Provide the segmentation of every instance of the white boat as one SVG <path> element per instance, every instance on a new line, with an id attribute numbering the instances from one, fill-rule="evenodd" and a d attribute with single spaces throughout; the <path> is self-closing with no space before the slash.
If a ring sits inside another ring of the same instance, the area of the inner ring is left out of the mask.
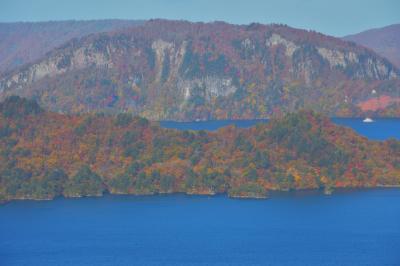
<path id="1" fill-rule="evenodd" d="M 374 122 L 371 118 L 368 117 L 364 119 L 363 122 L 365 123 L 369 123 Z"/>

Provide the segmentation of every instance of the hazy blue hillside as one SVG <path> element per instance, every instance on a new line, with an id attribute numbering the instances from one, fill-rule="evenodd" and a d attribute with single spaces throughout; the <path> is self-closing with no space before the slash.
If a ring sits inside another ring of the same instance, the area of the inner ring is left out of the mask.
<path id="1" fill-rule="evenodd" d="M 81 37 L 89 34 L 114 30 L 141 24 L 141 21 L 115 20 L 94 20 L 90 21 L 61 21 L 41 22 L 33 23 L 29 22 L 7 23 L 0 23 L 0 72 L 10 70 L 25 63 L 29 63 L 43 56 L 47 52 L 69 40 Z"/>
<path id="2" fill-rule="evenodd" d="M 346 36 L 343 39 L 355 42 L 364 46 L 372 49 L 392 62 L 398 67 L 400 67 L 400 24 L 395 24 L 386 27 L 368 30 L 357 34 Z"/>

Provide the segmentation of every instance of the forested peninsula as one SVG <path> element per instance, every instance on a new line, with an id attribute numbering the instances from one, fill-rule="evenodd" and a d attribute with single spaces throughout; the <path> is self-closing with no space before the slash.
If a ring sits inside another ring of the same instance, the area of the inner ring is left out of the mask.
<path id="1" fill-rule="evenodd" d="M 104 114 L 62 114 L 44 110 L 36 102 L 12 95 L 0 103 L 0 202 L 18 199 L 52 199 L 59 196 L 69 197 L 100 196 L 105 193 L 144 195 L 162 193 L 210 194 L 225 193 L 233 197 L 265 197 L 270 190 L 322 189 L 329 191 L 335 188 L 391 186 L 400 186 L 400 141 L 393 139 L 381 142 L 369 140 L 348 128 L 333 124 L 329 118 L 311 111 L 300 111 L 272 119 L 266 124 L 260 124 L 246 129 L 230 126 L 222 128 L 215 132 L 197 131 L 181 131 L 159 127 L 159 123 L 125 113 L 116 115 Z"/>

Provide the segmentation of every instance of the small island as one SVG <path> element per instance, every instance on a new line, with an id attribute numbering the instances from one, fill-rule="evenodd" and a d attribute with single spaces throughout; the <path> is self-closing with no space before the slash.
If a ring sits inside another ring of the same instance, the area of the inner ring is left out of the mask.
<path id="1" fill-rule="evenodd" d="M 336 188 L 400 186 L 400 141 L 393 139 L 381 142 L 368 140 L 348 128 L 335 125 L 326 117 L 311 111 L 302 111 L 271 119 L 270 123 L 257 125 L 247 129 L 228 126 L 215 132 L 197 131 L 181 131 L 163 128 L 157 123 L 125 113 L 116 115 L 100 114 L 61 114 L 44 110 L 36 102 L 12 95 L 0 103 L 0 202 L 21 199 L 52 199 L 59 196 L 70 197 L 99 196 L 106 192 L 116 194 L 151 195 L 161 193 L 180 193 L 210 195 L 225 193 L 234 198 L 266 198 L 268 191 L 275 190 L 281 191 L 307 189 L 323 189 L 328 195 Z"/>

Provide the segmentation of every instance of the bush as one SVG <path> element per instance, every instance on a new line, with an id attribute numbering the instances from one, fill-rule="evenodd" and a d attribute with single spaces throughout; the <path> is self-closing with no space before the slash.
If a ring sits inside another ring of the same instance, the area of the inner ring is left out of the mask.
<path id="1" fill-rule="evenodd" d="M 249 184 L 244 184 L 237 187 L 232 188 L 228 191 L 228 195 L 231 197 L 244 197 L 255 198 L 266 197 L 266 190 L 261 186 L 255 183 L 251 183 Z"/>
<path id="2" fill-rule="evenodd" d="M 167 192 L 172 190 L 173 188 L 174 183 L 175 179 L 173 176 L 169 175 L 162 175 L 160 181 L 160 187 L 161 191 Z"/>
<path id="3" fill-rule="evenodd" d="M 131 175 L 125 174 L 116 177 L 110 180 L 109 184 L 111 188 L 110 190 L 113 191 L 113 190 L 119 193 L 128 193 L 130 188 L 134 187 L 133 186 L 133 178 Z"/>
<path id="4" fill-rule="evenodd" d="M 5 117 L 14 118 L 21 118 L 27 115 L 35 115 L 40 113 L 43 112 L 43 111 L 36 101 L 32 100 L 25 99 L 18 96 L 10 96 L 5 99 L 1 104 L 0 102 L 0 113 L 2 113 Z"/>
<path id="5" fill-rule="evenodd" d="M 100 195 L 105 191 L 104 186 L 101 178 L 96 173 L 92 172 L 89 166 L 85 165 L 78 170 L 78 172 L 66 183 L 66 187 L 63 193 L 67 196 L 89 196 Z"/>
<path id="6" fill-rule="evenodd" d="M 113 123 L 117 126 L 123 127 L 126 126 L 132 122 L 133 118 L 131 114 L 125 113 L 119 113 L 117 116 L 115 122 Z"/>

